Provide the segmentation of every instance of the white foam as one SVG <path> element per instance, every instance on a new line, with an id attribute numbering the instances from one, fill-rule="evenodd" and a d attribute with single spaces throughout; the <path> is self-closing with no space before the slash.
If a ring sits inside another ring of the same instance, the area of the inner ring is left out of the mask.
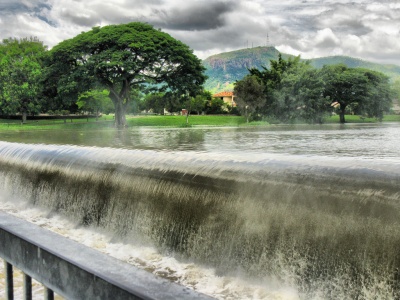
<path id="1" fill-rule="evenodd" d="M 166 256 L 159 253 L 155 247 L 111 242 L 112 237 L 106 233 L 94 228 L 81 227 L 62 216 L 51 213 L 41 208 L 32 207 L 21 201 L 14 200 L 6 201 L 0 197 L 0 209 L 6 212 L 64 236 L 114 257 L 177 283 L 187 286 L 197 291 L 210 295 L 219 299 L 274 299 L 296 300 L 300 298 L 296 289 L 277 282 L 254 283 L 240 277 L 218 276 L 214 269 L 197 265 L 191 262 L 180 261 L 171 256 Z M 42 297 L 41 285 L 36 285 L 34 294 L 37 299 Z M 22 286 L 22 278 L 18 278 L 16 286 Z M 4 291 L 4 283 L 0 279 L 0 289 Z M 0 291 L 0 298 L 4 296 Z"/>

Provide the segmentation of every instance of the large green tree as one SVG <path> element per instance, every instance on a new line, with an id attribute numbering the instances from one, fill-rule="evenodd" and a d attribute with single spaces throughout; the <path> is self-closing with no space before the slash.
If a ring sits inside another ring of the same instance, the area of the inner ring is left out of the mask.
<path id="1" fill-rule="evenodd" d="M 381 120 L 383 117 L 383 113 L 390 109 L 392 96 L 388 77 L 381 73 L 361 68 L 350 68 L 342 64 L 326 66 L 320 71 L 325 83 L 324 95 L 330 98 L 332 105 L 337 105 L 339 110 L 340 119 L 340 123 L 345 123 L 345 116 L 346 112 L 350 112 L 375 117 Z"/>
<path id="2" fill-rule="evenodd" d="M 330 103 L 329 98 L 323 95 L 324 87 L 324 83 L 320 75 L 320 71 L 313 68 L 309 64 L 300 63 L 294 68 L 292 68 L 284 72 L 279 86 L 275 89 L 273 94 L 275 101 L 274 108 L 275 106 L 275 118 L 282 122 L 288 123 L 292 123 L 299 120 L 311 123 L 322 123 L 324 118 L 330 110 Z"/>
<path id="3" fill-rule="evenodd" d="M 291 99 L 285 93 L 285 82 L 281 82 L 290 75 L 296 74 L 298 69 L 303 67 L 304 63 L 301 64 L 300 57 L 290 58 L 286 60 L 282 58 L 281 54 L 279 54 L 278 60 L 270 60 L 270 68 L 263 67 L 263 69 L 259 70 L 255 68 L 249 70 L 250 74 L 255 76 L 261 80 L 265 87 L 264 93 L 266 98 L 265 105 L 256 110 L 263 115 L 271 117 L 283 122 L 285 122 L 292 118 L 287 114 L 290 114 L 289 107 L 296 104 L 291 103 Z"/>
<path id="4" fill-rule="evenodd" d="M 265 89 L 263 82 L 257 76 L 253 75 L 247 75 L 241 80 L 236 82 L 234 87 L 235 101 L 239 109 L 245 116 L 248 123 L 253 114 L 256 110 L 264 105 L 266 101 L 266 97 L 264 93 Z"/>
<path id="5" fill-rule="evenodd" d="M 384 114 L 390 111 L 393 103 L 393 99 L 395 98 L 395 94 L 391 86 L 389 77 L 382 73 L 366 69 L 364 69 L 364 74 L 367 78 L 368 82 L 367 91 L 367 100 L 359 104 L 359 114 L 365 115 L 369 117 L 374 117 L 381 121 L 382 121 Z"/>
<path id="6" fill-rule="evenodd" d="M 137 22 L 127 24 L 106 26 L 94 28 L 90 31 L 82 33 L 71 39 L 62 42 L 51 50 L 47 66 L 47 82 L 52 92 L 58 94 L 59 97 L 68 99 L 73 98 L 79 93 L 89 90 L 95 85 L 99 84 L 108 90 L 115 107 L 115 119 L 118 126 L 126 126 L 125 112 L 131 100 L 130 90 L 143 84 L 153 85 L 162 91 L 167 90 L 182 94 L 195 95 L 205 81 L 204 68 L 199 60 L 186 45 L 163 32 L 155 29 L 150 25 Z"/>
<path id="7" fill-rule="evenodd" d="M 341 123 L 345 123 L 345 114 L 349 112 L 382 119 L 384 112 L 389 111 L 393 96 L 388 78 L 381 73 L 366 69 L 358 68 L 350 68 L 342 64 L 325 66 L 320 70 L 316 70 L 306 63 L 301 61 L 299 57 L 286 60 L 279 56 L 277 61 L 272 60 L 270 69 L 263 68 L 263 70 L 249 69 L 251 75 L 255 76 L 263 82 L 265 87 L 264 93 L 266 98 L 266 104 L 257 111 L 263 115 L 268 116 L 281 122 L 290 123 L 300 119 L 312 123 L 321 123 L 326 115 L 330 113 L 334 107 L 338 108 Z"/>
<path id="8" fill-rule="evenodd" d="M 22 122 L 26 121 L 27 114 L 35 114 L 40 112 L 41 106 L 41 102 L 40 95 L 41 87 L 39 79 L 42 72 L 43 58 L 47 48 L 36 38 L 31 38 L 17 39 L 11 38 L 3 40 L 0 44 L 0 110 L 2 114 L 10 115 L 20 113 L 22 116 Z"/>
<path id="9" fill-rule="evenodd" d="M 324 82 L 321 76 L 321 71 L 311 68 L 306 70 L 301 74 L 300 79 L 298 83 L 298 87 L 297 95 L 299 99 L 302 106 L 300 111 L 301 111 L 300 119 L 304 120 L 310 123 L 317 123 L 321 124 L 324 122 L 324 118 L 332 113 L 332 108 L 330 104 L 330 98 L 324 95 Z"/>

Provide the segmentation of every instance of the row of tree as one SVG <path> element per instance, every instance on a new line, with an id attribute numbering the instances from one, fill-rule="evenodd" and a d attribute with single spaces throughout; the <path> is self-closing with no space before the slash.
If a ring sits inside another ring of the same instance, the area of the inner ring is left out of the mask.
<path id="1" fill-rule="evenodd" d="M 349 68 L 343 64 L 326 66 L 321 69 L 315 69 L 307 63 L 301 61 L 299 57 L 284 60 L 280 55 L 278 61 L 272 60 L 270 69 L 263 68 L 263 70 L 251 69 L 246 77 L 236 83 L 234 89 L 239 110 L 246 116 L 248 120 L 265 117 L 284 123 L 292 123 L 300 120 L 312 123 L 322 123 L 325 117 L 336 111 L 340 116 L 340 122 L 345 123 L 345 114 L 350 113 L 375 118 L 382 120 L 384 113 L 390 110 L 394 94 L 388 77 L 381 73 L 366 69 L 358 68 Z"/>
<path id="2" fill-rule="evenodd" d="M 162 115 L 168 113 L 180 113 L 183 108 L 189 113 L 202 114 L 218 114 L 237 113 L 237 110 L 225 104 L 223 100 L 219 98 L 212 98 L 210 91 L 201 91 L 194 97 L 188 97 L 169 92 L 149 92 L 145 90 L 131 90 L 131 102 L 126 111 L 127 113 L 136 114 L 140 112 L 157 114 Z M 106 114 L 114 112 L 114 107 L 107 90 L 90 90 L 79 95 L 77 104 L 79 109 L 84 111 L 93 113 L 97 115 L 101 112 Z"/>
<path id="3" fill-rule="evenodd" d="M 139 91 L 145 90 L 151 93 L 161 92 L 182 103 L 187 102 L 202 93 L 202 85 L 206 79 L 201 61 L 192 52 L 188 46 L 147 24 L 134 22 L 127 24 L 106 26 L 101 28 L 96 27 L 73 38 L 62 42 L 49 51 L 37 38 L 21 39 L 5 39 L 0 45 L 0 114 L 7 115 L 21 113 L 25 121 L 26 115 L 49 111 L 74 110 L 82 108 L 90 102 L 92 107 L 103 107 L 110 98 L 114 108 L 116 124 L 120 126 L 126 125 L 125 115 Z"/>
<path id="4" fill-rule="evenodd" d="M 116 125 L 126 126 L 125 113 L 140 110 L 151 110 L 157 113 L 163 113 L 164 109 L 174 112 L 185 108 L 190 112 L 222 113 L 224 102 L 219 99 L 211 99 L 211 94 L 202 90 L 202 85 L 206 79 L 201 61 L 192 52 L 188 46 L 147 24 L 136 22 L 127 24 L 96 27 L 73 38 L 62 42 L 49 51 L 45 45 L 36 38 L 14 39 L 5 39 L 0 45 L 0 115 L 21 114 L 24 122 L 28 114 L 37 114 L 43 112 L 75 112 L 80 109 L 97 113 L 115 111 Z M 378 72 L 357 68 L 349 68 L 344 65 L 326 66 L 318 71 L 298 58 L 284 60 L 280 55 L 277 61 L 272 60 L 270 68 L 248 70 L 250 74 L 235 84 L 236 101 L 240 111 L 248 120 L 266 117 L 281 122 L 290 123 L 299 120 L 305 120 L 311 123 L 321 123 L 326 115 L 338 110 L 341 122 L 345 122 L 345 113 L 348 112 L 382 119 L 383 113 L 389 110 L 392 102 L 392 92 L 388 77 Z"/>

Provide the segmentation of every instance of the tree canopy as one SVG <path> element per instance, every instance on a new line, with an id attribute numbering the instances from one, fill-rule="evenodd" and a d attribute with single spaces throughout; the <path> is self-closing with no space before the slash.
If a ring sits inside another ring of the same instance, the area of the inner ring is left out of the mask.
<path id="1" fill-rule="evenodd" d="M 0 44 L 0 113 L 7 115 L 19 113 L 22 115 L 22 121 L 25 122 L 27 114 L 39 113 L 41 108 L 41 102 L 39 98 L 41 87 L 39 79 L 42 73 L 42 67 L 43 57 L 47 47 L 40 41 L 36 38 L 15 39 L 12 38 L 3 40 Z"/>
<path id="2" fill-rule="evenodd" d="M 243 80 L 239 81 L 235 84 L 234 91 L 236 96 L 235 100 L 241 112 L 245 115 L 247 122 L 249 122 L 250 117 L 256 110 L 264 105 L 266 101 L 266 97 L 264 94 L 265 87 L 260 78 L 254 75 L 247 75 Z"/>
<path id="3" fill-rule="evenodd" d="M 297 58 L 284 60 L 280 55 L 277 61 L 272 60 L 270 69 L 263 67 L 263 70 L 253 69 L 249 70 L 250 75 L 257 77 L 265 86 L 264 93 L 265 105 L 256 109 L 259 114 L 280 122 L 291 123 L 297 120 L 304 120 L 311 123 L 321 123 L 326 115 L 337 109 L 340 116 L 340 122 L 345 123 L 345 113 L 354 113 L 382 120 L 384 112 L 389 111 L 392 102 L 393 94 L 388 77 L 379 72 L 360 68 L 350 68 L 342 64 L 325 66 L 320 71 Z M 237 86 L 246 85 L 251 91 L 249 79 L 246 77 L 238 82 Z"/>
<path id="4" fill-rule="evenodd" d="M 344 65 L 340 64 L 331 66 L 324 66 L 321 73 L 325 83 L 324 95 L 330 98 L 333 105 L 337 105 L 339 109 L 340 120 L 341 124 L 345 122 L 345 117 L 346 109 L 352 112 L 371 117 L 375 117 L 381 120 L 383 117 L 383 112 L 389 110 L 391 105 L 391 91 L 388 77 L 381 73 L 361 68 L 349 68 Z"/>
<path id="5" fill-rule="evenodd" d="M 144 84 L 154 86 L 161 91 L 172 91 L 183 94 L 194 95 L 206 79 L 201 61 L 192 52 L 188 46 L 159 30 L 154 29 L 151 25 L 135 22 L 127 24 L 106 26 L 94 28 L 90 31 L 82 33 L 71 39 L 63 41 L 51 50 L 47 64 L 46 76 L 50 91 L 62 98 L 69 99 L 76 99 L 78 94 L 89 90 L 98 85 L 107 89 L 115 107 L 115 119 L 118 126 L 126 125 L 125 112 L 131 100 L 130 94 L 132 89 Z"/>

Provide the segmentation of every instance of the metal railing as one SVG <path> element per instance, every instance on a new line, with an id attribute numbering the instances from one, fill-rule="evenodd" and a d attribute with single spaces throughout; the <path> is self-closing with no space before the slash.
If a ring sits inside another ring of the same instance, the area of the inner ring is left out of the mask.
<path id="1" fill-rule="evenodd" d="M 0 211 L 0 257 L 4 259 L 4 264 L 6 295 L 6 299 L 14 299 L 13 266 L 22 271 L 24 278 L 24 299 L 32 299 L 32 277 L 45 286 L 45 299 L 54 299 L 54 293 L 67 299 L 173 299 L 212 299 L 211 297 L 198 293 L 186 287 L 171 282 L 97 251 L 35 225 Z"/>
<path id="2" fill-rule="evenodd" d="M 5 286 L 5 299 L 9 300 L 10 299 L 14 299 L 14 282 L 13 269 L 13 265 L 4 260 Z M 27 300 L 31 300 L 33 295 L 32 294 L 32 277 L 24 273 L 23 274 L 23 299 Z M 49 300 L 54 300 L 54 292 L 50 289 L 44 286 L 44 299 Z"/>

